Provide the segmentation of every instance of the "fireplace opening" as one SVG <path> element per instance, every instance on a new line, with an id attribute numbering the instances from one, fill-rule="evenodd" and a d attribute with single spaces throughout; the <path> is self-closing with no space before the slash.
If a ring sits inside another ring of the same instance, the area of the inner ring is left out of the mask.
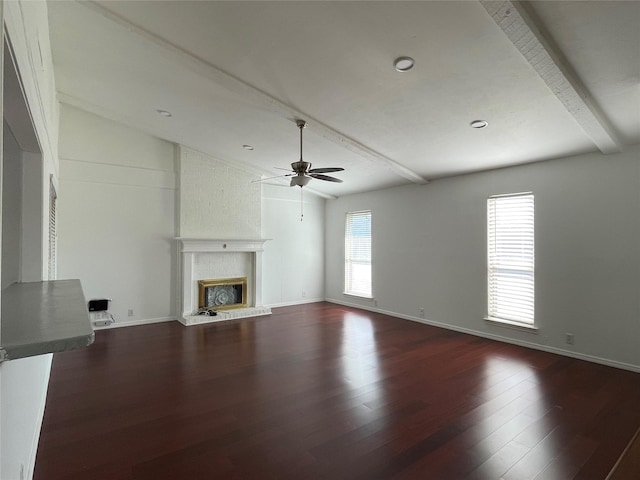
<path id="1" fill-rule="evenodd" d="M 199 309 L 205 309 L 224 310 L 247 307 L 247 277 L 240 278 L 214 279 L 198 280 L 199 292 Z"/>

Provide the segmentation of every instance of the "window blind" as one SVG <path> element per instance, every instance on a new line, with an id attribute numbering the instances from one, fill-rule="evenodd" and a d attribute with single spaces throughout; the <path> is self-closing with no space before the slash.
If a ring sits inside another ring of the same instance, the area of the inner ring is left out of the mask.
<path id="1" fill-rule="evenodd" d="M 488 203 L 488 314 L 491 319 L 512 321 L 530 325 L 534 325 L 534 197 L 532 193 L 522 193 L 509 195 L 490 197 Z"/>
<path id="2" fill-rule="evenodd" d="M 372 297 L 371 266 L 371 248 L 372 244 L 371 231 L 371 211 L 360 211 L 358 212 L 350 212 L 346 214 L 345 237 L 345 293 L 352 295 L 367 297 Z"/>
<path id="3" fill-rule="evenodd" d="M 50 179 L 49 198 L 49 236 L 48 234 L 49 246 L 48 279 L 52 280 L 56 279 L 56 258 L 57 254 L 56 249 L 57 245 L 56 216 L 56 208 L 57 196 L 52 179 Z"/>

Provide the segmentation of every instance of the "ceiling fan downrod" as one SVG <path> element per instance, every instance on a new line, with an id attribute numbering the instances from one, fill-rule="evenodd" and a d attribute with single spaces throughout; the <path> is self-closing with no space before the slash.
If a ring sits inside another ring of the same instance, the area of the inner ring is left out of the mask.
<path id="1" fill-rule="evenodd" d="M 303 160 L 303 129 L 306 127 L 307 123 L 306 121 L 299 119 L 295 121 L 297 125 L 300 130 L 300 158 L 298 162 L 294 162 L 290 165 L 295 173 L 296 172 L 298 176 L 305 176 L 311 166 L 312 165 Z"/>
<path id="2" fill-rule="evenodd" d="M 296 123 L 297 125 L 300 130 L 300 160 L 298 161 L 302 162 L 303 160 L 302 154 L 303 152 L 303 129 L 306 128 L 307 122 L 303 120 L 297 118 Z"/>

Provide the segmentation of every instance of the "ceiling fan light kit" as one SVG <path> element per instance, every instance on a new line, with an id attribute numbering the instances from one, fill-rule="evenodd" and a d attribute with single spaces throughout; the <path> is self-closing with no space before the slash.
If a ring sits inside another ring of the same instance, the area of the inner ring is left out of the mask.
<path id="1" fill-rule="evenodd" d="M 303 175 L 297 175 L 292 177 L 290 182 L 290 186 L 297 186 L 301 187 L 305 186 L 311 181 L 311 177 Z"/>

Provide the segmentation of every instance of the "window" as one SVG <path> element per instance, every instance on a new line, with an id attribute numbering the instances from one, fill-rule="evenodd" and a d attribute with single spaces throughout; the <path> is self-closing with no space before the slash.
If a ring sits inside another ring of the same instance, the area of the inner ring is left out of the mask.
<path id="1" fill-rule="evenodd" d="M 488 235 L 488 319 L 509 323 L 514 323 L 532 327 L 534 323 L 534 197 L 532 192 L 489 197 L 487 205 Z"/>
<path id="2" fill-rule="evenodd" d="M 348 212 L 346 216 L 345 235 L 345 294 L 372 298 L 371 267 L 371 211 Z"/>

